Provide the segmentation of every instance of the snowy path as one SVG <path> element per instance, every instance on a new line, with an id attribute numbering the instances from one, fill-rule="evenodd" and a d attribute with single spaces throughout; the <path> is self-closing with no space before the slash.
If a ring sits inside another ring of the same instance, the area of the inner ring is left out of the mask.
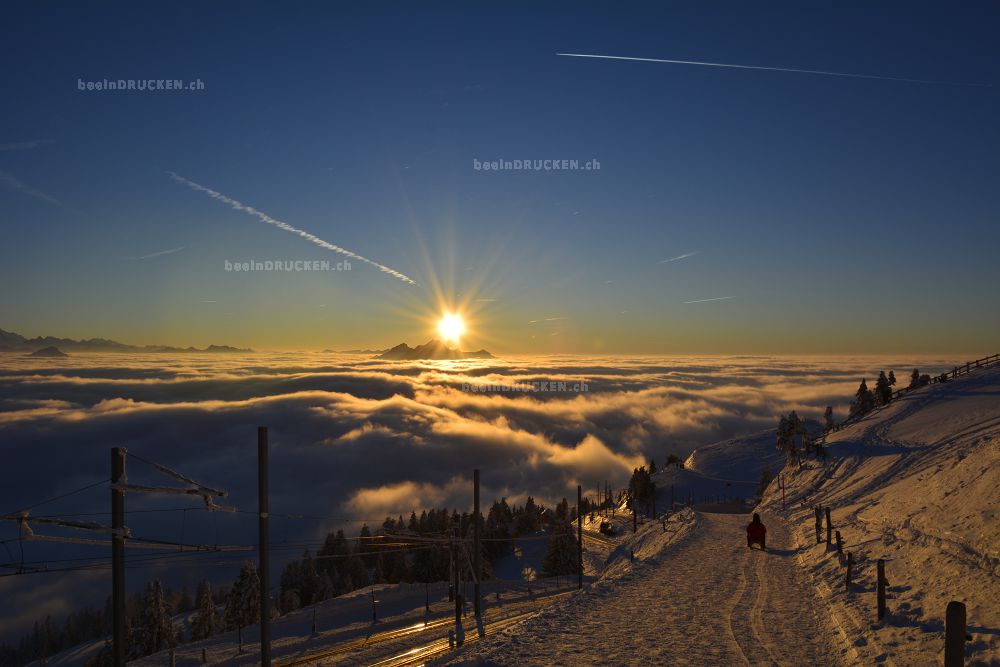
<path id="1" fill-rule="evenodd" d="M 748 515 L 706 514 L 688 536 L 614 581 L 594 588 L 540 613 L 530 620 L 447 660 L 456 663 L 484 658 L 485 664 L 578 665 L 582 664 L 747 665 L 838 665 L 840 649 L 828 641 L 833 632 L 813 611 L 824 608 L 798 568 L 788 528 L 775 517 L 763 516 L 768 528 L 769 551 L 747 550 L 743 531 Z"/>

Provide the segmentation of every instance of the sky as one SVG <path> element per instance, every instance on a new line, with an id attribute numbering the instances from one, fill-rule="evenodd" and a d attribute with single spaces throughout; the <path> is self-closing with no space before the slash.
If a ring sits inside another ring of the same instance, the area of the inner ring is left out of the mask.
<path id="1" fill-rule="evenodd" d="M 102 337 L 138 344 L 233 345 L 267 349 L 369 348 L 426 341 L 442 309 L 460 309 L 470 326 L 462 347 L 503 353 L 764 354 L 993 353 L 1000 316 L 996 293 L 999 52 L 994 48 L 1000 12 L 994 3 L 672 3 L 496 3 L 419 5 L 412 3 L 105 3 L 96 5 L 7 3 L 0 11 L 0 49 L 9 65 L 0 72 L 0 282 L 0 328 L 29 336 Z M 226 262 L 349 259 L 177 181 L 170 172 L 412 279 L 416 286 L 363 261 L 351 260 L 351 270 L 278 273 L 225 271 Z M 600 54 L 815 70 L 945 82 L 925 83 L 660 63 L 563 57 L 556 53 Z M 598 160 L 596 171 L 487 171 L 474 169 L 475 160 Z M 175 79 L 204 83 L 201 90 L 117 91 L 79 90 L 79 83 L 108 79 Z"/>

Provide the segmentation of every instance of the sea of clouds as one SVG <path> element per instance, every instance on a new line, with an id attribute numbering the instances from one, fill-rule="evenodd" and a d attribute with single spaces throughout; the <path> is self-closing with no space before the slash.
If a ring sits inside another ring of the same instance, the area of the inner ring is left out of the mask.
<path id="1" fill-rule="evenodd" d="M 668 454 L 687 455 L 694 447 L 773 427 L 779 415 L 796 409 L 800 416 L 819 419 L 829 404 L 841 420 L 862 376 L 872 384 L 880 369 L 894 369 L 904 385 L 914 365 L 930 372 L 958 364 L 955 358 L 673 357 L 621 357 L 539 356 L 453 362 L 384 362 L 360 355 L 307 353 L 215 354 L 77 354 L 61 360 L 0 354 L 0 433 L 5 461 L 0 510 L 10 512 L 109 477 L 110 447 L 119 446 L 232 494 L 223 502 L 242 510 L 237 514 L 207 513 L 196 498 L 128 495 L 128 510 L 192 509 L 129 514 L 128 525 L 137 536 L 190 543 L 254 544 L 256 524 L 256 428 L 268 426 L 271 445 L 271 505 L 276 567 L 339 526 L 355 533 L 361 525 L 431 507 L 471 507 L 471 470 L 481 468 L 484 505 L 503 495 L 520 503 L 529 493 L 547 503 L 574 495 L 578 483 L 591 490 L 606 480 L 618 488 L 626 484 L 632 469 L 654 457 L 660 465 Z M 58 617 L 81 603 L 101 605 L 110 587 L 106 570 L 0 577 L 0 638 L 8 638 L 48 612 Z M 0 529 L 2 573 L 38 561 L 55 570 L 54 559 L 104 556 L 103 548 L 19 542 L 16 523 L 8 521 Z M 182 562 L 150 563 L 130 570 L 130 583 L 137 586 L 153 575 L 193 587 L 202 576 L 228 582 L 239 567 L 233 560 L 199 561 L 194 557 Z M 33 515 L 87 514 L 89 520 L 107 521 L 108 488 L 104 485 L 31 510 Z M 176 485 L 132 457 L 126 465 L 130 483 Z"/>

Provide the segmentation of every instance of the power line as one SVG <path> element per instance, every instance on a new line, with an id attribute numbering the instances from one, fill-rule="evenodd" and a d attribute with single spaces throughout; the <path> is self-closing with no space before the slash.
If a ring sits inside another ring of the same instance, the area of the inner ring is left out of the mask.
<path id="1" fill-rule="evenodd" d="M 9 515 L 23 513 L 35 508 L 70 496 L 101 485 L 110 482 L 110 478 L 107 478 L 66 493 L 41 501 L 32 505 L 16 511 L 6 513 Z"/>

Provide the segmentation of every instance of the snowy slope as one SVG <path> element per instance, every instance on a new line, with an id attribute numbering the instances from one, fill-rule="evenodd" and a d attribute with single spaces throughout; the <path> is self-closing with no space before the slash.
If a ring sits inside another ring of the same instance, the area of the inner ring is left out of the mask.
<path id="1" fill-rule="evenodd" d="M 995 367 L 911 393 L 829 438 L 827 462 L 806 459 L 801 470 L 789 465 L 785 471 L 790 519 L 804 548 L 798 555 L 830 602 L 842 631 L 867 659 L 899 665 L 940 664 L 946 604 L 952 599 L 966 602 L 972 641 L 966 646 L 969 664 L 1000 664 L 1000 382 L 1000 368 Z M 813 505 L 831 506 L 833 522 L 858 563 L 857 585 L 845 593 L 844 570 L 835 553 L 816 543 L 812 509 Z M 878 558 L 886 559 L 890 613 L 885 623 L 875 624 L 874 570 Z M 776 484 L 771 485 L 762 506 L 780 512 L 781 500 Z"/>
<path id="2" fill-rule="evenodd" d="M 683 467 L 669 466 L 651 477 L 657 488 L 657 504 L 664 509 L 669 508 L 672 486 L 674 499 L 677 504 L 687 503 L 690 498 L 697 504 L 716 501 L 721 497 L 731 498 L 752 499 L 757 493 L 761 472 L 766 466 L 773 473 L 777 472 L 784 463 L 775 444 L 775 431 L 771 429 L 749 435 L 724 441 L 695 449 L 684 462 Z"/>

